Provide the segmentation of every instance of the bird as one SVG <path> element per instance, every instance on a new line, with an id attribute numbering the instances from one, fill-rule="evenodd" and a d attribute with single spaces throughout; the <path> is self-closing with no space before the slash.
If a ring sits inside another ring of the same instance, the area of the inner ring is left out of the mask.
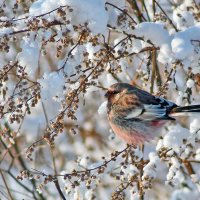
<path id="1" fill-rule="evenodd" d="M 117 136 L 121 138 L 126 142 L 131 145 L 142 145 L 147 142 L 154 140 L 157 134 L 166 123 L 167 122 L 177 120 L 173 117 L 180 113 L 186 113 L 190 112 L 195 113 L 200 113 L 200 105 L 179 106 L 172 102 L 159 96 L 155 96 L 146 91 L 145 91 L 127 83 L 115 83 L 109 87 L 105 95 L 107 99 L 107 115 L 109 123 L 113 131 Z"/>

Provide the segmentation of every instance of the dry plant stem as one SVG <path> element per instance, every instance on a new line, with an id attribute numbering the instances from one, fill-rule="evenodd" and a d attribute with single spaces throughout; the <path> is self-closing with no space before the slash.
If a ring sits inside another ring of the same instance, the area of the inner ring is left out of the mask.
<path id="1" fill-rule="evenodd" d="M 0 140 L 6 151 L 5 152 L 3 156 L 0 161 L 0 165 L 2 163 L 7 154 L 8 152 L 9 154 L 13 160 L 14 158 L 14 157 L 11 152 L 10 149 L 11 148 L 8 148 L 4 142 L 0 139 Z"/>
<path id="2" fill-rule="evenodd" d="M 117 60 L 121 58 L 127 57 L 139 54 L 144 52 L 149 51 L 159 50 L 161 48 L 157 47 L 146 47 L 140 50 L 140 51 L 136 53 L 137 52 L 134 52 L 122 57 L 123 56 L 116 57 L 115 59 Z"/>
<path id="3" fill-rule="evenodd" d="M 126 15 L 136 24 L 138 23 L 124 10 L 111 3 L 107 2 L 106 1 L 105 5 L 109 5 L 119 10 Z"/>
<path id="4" fill-rule="evenodd" d="M 9 197 L 10 200 L 14 200 L 12 196 L 8 186 L 5 178 L 1 169 L 0 168 L 0 173 L 3 180 L 5 186 L 8 193 Z"/>
<path id="5" fill-rule="evenodd" d="M 187 170 L 190 175 L 195 174 L 195 172 L 191 164 L 188 160 L 184 160 L 182 161 Z"/>
<path id="6" fill-rule="evenodd" d="M 21 33 L 32 31 L 34 30 L 28 29 L 22 29 L 24 30 L 14 31 L 11 33 L 8 34 L 10 35 L 15 35 Z M 65 24 L 57 21 L 55 21 L 53 22 L 49 24 L 48 23 L 48 28 L 52 27 L 53 26 L 59 25 L 63 25 Z M 40 29 L 44 28 L 46 27 L 39 26 L 36 28 L 38 29 L 34 31 L 38 31 Z"/>
<path id="7" fill-rule="evenodd" d="M 169 81 L 174 70 L 174 68 L 172 68 L 169 73 L 166 80 L 160 90 L 158 94 L 156 95 L 161 96 L 162 95 Z"/>
<path id="8" fill-rule="evenodd" d="M 106 54 L 96 65 L 96 66 L 90 68 L 85 70 L 88 71 L 89 69 L 93 69 L 91 71 L 84 79 L 80 84 L 80 85 L 75 91 L 74 95 L 73 95 L 71 100 L 68 105 L 59 115 L 60 116 L 64 115 L 66 111 L 70 108 L 75 98 L 79 95 L 81 91 L 78 91 L 81 89 L 82 85 L 86 83 L 88 79 L 93 73 L 107 58 L 118 45 L 130 38 L 136 36 L 129 35 L 128 36 L 119 41 L 119 42 L 110 49 L 108 50 Z M 41 141 L 43 141 L 45 138 L 45 136 L 39 140 L 35 142 L 30 146 L 28 147 L 27 152 L 34 146 Z M 149 50 L 156 50 L 159 48 L 151 47 L 147 47 L 140 51 L 143 52 Z M 76 45 L 71 49 L 68 55 L 70 55 L 73 50 L 74 49 Z M 81 40 L 82 35 L 81 35 L 79 40 L 77 44 L 78 45 Z M 51 134 L 55 132 L 55 130 L 52 130 Z"/>
<path id="9" fill-rule="evenodd" d="M 11 171 L 12 168 L 15 160 L 17 159 L 19 162 L 19 167 L 20 167 L 25 170 L 27 169 L 26 165 L 20 153 L 19 146 L 18 148 L 17 141 L 15 141 L 15 144 L 13 146 L 15 150 L 16 153 L 13 155 L 12 151 L 7 147 L 5 143 L 1 140 L 1 142 L 9 154 L 12 160 L 10 165 L 6 171 L 12 178 L 16 181 L 25 189 L 33 195 L 34 199 L 38 199 L 35 195 L 35 193 L 27 188 L 27 187 L 22 184 L 20 184 L 20 183 L 14 176 Z M 8 129 L 8 134 L 9 136 L 11 131 L 9 126 L 7 125 L 9 124 L 5 124 L 5 125 Z M 36 188 L 35 180 L 31 180 L 31 182 L 33 186 L 33 188 Z M 41 195 L 43 194 L 39 194 L 40 199 L 42 200 L 46 199 Z M 1 161 L 2 164 L 3 160 L 3 158 Z M 5 160 L 5 155 L 4 158 Z"/>
<path id="10" fill-rule="evenodd" d="M 58 179 L 56 179 L 52 182 L 54 182 L 55 186 L 58 191 L 60 195 L 63 200 L 67 200 L 66 199 L 60 187 L 60 185 L 58 181 Z M 52 147 L 50 146 L 52 160 L 53 164 L 54 174 L 57 174 L 57 172 L 55 160 L 54 151 L 54 147 Z"/>
<path id="11" fill-rule="evenodd" d="M 136 12 L 136 17 L 137 15 L 138 20 L 140 23 L 144 21 L 147 21 L 140 10 L 137 4 L 137 1 L 135 0 L 127 0 L 130 5 L 131 5 L 132 9 Z"/>
<path id="12" fill-rule="evenodd" d="M 117 154 L 115 155 L 110 159 L 104 162 L 103 164 L 93 168 L 89 169 L 82 170 L 78 171 L 74 171 L 71 173 L 63 174 L 65 175 L 56 174 L 53 176 L 51 177 L 55 178 L 59 176 L 62 177 L 63 177 L 63 176 L 67 178 L 69 176 L 76 175 L 74 174 L 79 174 L 87 172 L 89 172 L 99 169 L 99 168 L 107 166 L 107 164 L 108 164 L 113 161 L 120 155 L 132 147 L 128 145 L 127 146 L 127 147 L 121 151 L 115 153 Z M 37 171 L 33 173 L 37 174 L 42 175 L 42 176 L 47 177 L 48 175 L 44 173 L 39 171 L 40 170 L 34 169 L 32 170 Z"/>
<path id="13" fill-rule="evenodd" d="M 10 72 L 16 65 L 17 67 L 18 62 L 16 62 L 12 65 L 11 65 L 9 69 L 1 76 L 0 75 L 0 80 L 4 78 L 3 77 L 7 74 L 9 73 L 7 72 Z"/>
<path id="14" fill-rule="evenodd" d="M 178 31 L 178 30 L 172 21 L 166 13 L 159 4 L 156 0 L 153 1 L 156 3 L 156 4 L 167 18 L 172 27 L 174 28 L 177 33 Z"/>
<path id="15" fill-rule="evenodd" d="M 155 16 L 156 11 L 155 0 L 152 0 L 152 4 L 153 12 L 153 16 Z"/>
<path id="16" fill-rule="evenodd" d="M 196 1 L 194 0 L 193 1 L 193 2 L 198 13 L 199 15 L 200 13 L 200 9 L 198 8 L 200 8 Z"/>
<path id="17" fill-rule="evenodd" d="M 31 17 L 32 18 L 36 18 L 43 17 L 43 16 L 51 14 L 51 13 L 60 9 L 68 7 L 67 5 L 63 6 L 59 6 L 59 7 L 52 10 L 48 12 L 38 15 Z M 16 18 L 8 20 L 0 20 L 0 22 L 12 22 L 13 20 L 13 22 L 22 20 L 27 19 L 30 17 L 28 16 L 26 17 L 24 17 L 16 19 Z"/>
<path id="18" fill-rule="evenodd" d="M 152 72 L 151 81 L 150 92 L 153 93 L 154 84 L 156 75 L 157 62 L 156 61 L 156 52 L 154 49 L 152 52 Z"/>
<path id="19" fill-rule="evenodd" d="M 131 36 L 128 36 L 126 37 L 121 40 L 115 45 L 114 46 L 111 50 L 110 48 L 110 51 L 107 51 L 107 54 L 96 64 L 97 65 L 93 67 L 92 70 L 84 79 L 80 84 L 80 86 L 76 89 L 74 94 L 70 102 L 69 101 L 69 105 L 58 115 L 65 115 L 63 114 L 67 111 L 66 110 L 70 108 L 75 98 L 79 93 L 79 91 L 82 86 L 82 85 L 86 83 L 88 79 L 94 72 L 103 62 L 112 52 L 116 47 L 124 41 L 128 39 Z"/>
<path id="20" fill-rule="evenodd" d="M 71 49 L 70 50 L 67 55 L 67 57 L 62 67 L 57 70 L 58 71 L 60 71 L 62 68 L 63 70 L 69 58 L 69 56 L 71 56 L 73 51 L 75 50 L 78 45 L 80 45 L 80 41 L 81 42 L 85 32 L 84 30 L 80 35 L 78 42 L 74 45 L 75 46 Z"/>
<path id="21" fill-rule="evenodd" d="M 140 176 L 138 182 L 139 197 L 139 200 L 144 200 L 144 194 L 142 182 L 143 170 L 144 167 L 141 163 L 140 168 Z M 141 145 L 140 147 L 143 154 L 144 156 L 144 145 Z M 142 156 L 141 162 L 143 163 L 144 159 L 143 161 L 143 157 Z"/>
<path id="22" fill-rule="evenodd" d="M 126 183 L 126 185 L 121 188 L 121 189 L 116 192 L 118 194 L 117 197 L 117 198 L 121 198 L 118 196 L 129 187 L 132 183 L 132 181 L 128 181 L 130 182 Z"/>
<path id="23" fill-rule="evenodd" d="M 35 148 L 33 147 L 38 144 L 40 142 L 44 141 L 45 139 L 43 136 L 42 138 L 38 140 L 33 143 L 27 148 L 26 153 L 28 153 L 29 152 L 31 148 Z"/>
<path id="24" fill-rule="evenodd" d="M 56 187 L 56 188 L 58 191 L 63 200 L 67 200 L 66 199 L 60 187 L 57 177 L 62 176 L 64 176 L 64 178 L 68 178 L 69 176 L 73 176 L 78 174 L 87 173 L 95 170 L 100 169 L 103 167 L 106 167 L 109 163 L 113 161 L 114 162 L 117 157 L 128 150 L 129 148 L 130 150 L 131 146 L 127 145 L 127 147 L 121 151 L 117 152 L 115 152 L 115 155 L 111 157 L 112 158 L 106 161 L 101 165 L 97 167 L 89 169 L 87 169 L 79 171 L 75 171 L 75 170 L 71 173 L 66 174 L 62 175 L 55 174 L 54 176 L 45 174 L 45 173 L 38 171 L 40 170 L 34 169 L 33 169 L 35 172 L 28 171 L 33 174 L 38 174 L 43 176 L 44 177 L 48 177 L 50 176 L 54 183 Z M 127 188 L 131 183 L 131 182 L 127 184 Z"/>
<path id="25" fill-rule="evenodd" d="M 34 199 L 37 200 L 38 199 L 35 195 L 34 191 L 30 190 L 27 186 L 22 184 L 10 171 L 6 171 L 17 183 L 18 184 L 31 194 L 32 194 Z"/>
<path id="26" fill-rule="evenodd" d="M 158 64 L 156 64 L 156 82 L 159 87 L 162 85 L 162 81 L 160 72 Z"/>
<path id="27" fill-rule="evenodd" d="M 141 0 L 142 2 L 142 4 L 144 8 L 147 15 L 148 21 L 151 21 L 147 8 L 145 2 L 145 0 Z"/>
<path id="28" fill-rule="evenodd" d="M 18 147 L 17 142 L 15 142 L 14 147 L 16 151 L 16 152 L 18 156 L 19 154 L 18 159 L 22 167 L 26 170 L 27 168 L 25 163 L 23 159 L 20 154 L 19 148 Z M 31 182 L 34 188 L 36 188 L 36 185 L 35 180 L 31 180 Z M 45 199 L 42 194 L 39 194 L 39 196 L 41 200 L 45 200 Z"/>
<path id="29" fill-rule="evenodd" d="M 67 200 L 66 199 L 60 187 L 58 180 L 57 179 L 53 181 L 56 187 L 56 188 L 58 191 L 60 195 L 63 200 Z"/>

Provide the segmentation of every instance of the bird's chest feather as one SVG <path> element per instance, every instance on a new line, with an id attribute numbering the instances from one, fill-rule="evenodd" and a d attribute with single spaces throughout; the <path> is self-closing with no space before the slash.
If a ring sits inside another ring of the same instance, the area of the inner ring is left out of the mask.
<path id="1" fill-rule="evenodd" d="M 142 144 L 146 141 L 150 141 L 152 138 L 152 136 L 147 134 L 145 134 L 141 131 L 137 129 L 131 129 L 120 126 L 113 123 L 110 123 L 112 129 L 115 133 L 116 135 L 124 140 L 129 144 L 138 145 L 138 144 Z"/>
<path id="2" fill-rule="evenodd" d="M 157 121 L 153 121 L 145 122 L 140 120 L 134 119 L 136 120 L 128 120 L 117 118 L 113 118 L 110 120 L 110 124 L 112 129 L 115 133 L 118 136 L 130 144 L 141 144 L 145 142 L 146 141 L 150 141 L 158 134 L 156 134 L 160 129 L 160 128 L 167 122 L 163 120 Z"/>

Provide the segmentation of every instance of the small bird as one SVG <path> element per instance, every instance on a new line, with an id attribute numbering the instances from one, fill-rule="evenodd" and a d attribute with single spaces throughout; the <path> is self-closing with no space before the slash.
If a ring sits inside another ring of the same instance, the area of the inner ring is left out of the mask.
<path id="1" fill-rule="evenodd" d="M 125 83 L 116 83 L 111 86 L 108 90 L 105 95 L 108 101 L 107 106 L 107 114 L 110 125 L 115 134 L 124 140 L 129 144 L 138 145 L 144 144 L 144 142 L 149 141 L 155 138 L 156 134 L 162 127 L 167 121 L 175 120 L 174 116 L 179 113 L 196 112 L 200 112 L 200 105 L 194 105 L 181 107 L 176 105 L 176 104 L 161 97 L 155 96 L 143 90 L 139 89 L 132 85 Z"/>

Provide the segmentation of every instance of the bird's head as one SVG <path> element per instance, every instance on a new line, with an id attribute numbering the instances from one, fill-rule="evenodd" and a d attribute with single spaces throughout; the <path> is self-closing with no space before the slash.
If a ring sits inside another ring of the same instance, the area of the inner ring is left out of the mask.
<path id="1" fill-rule="evenodd" d="M 112 85 L 111 86 L 107 91 L 105 95 L 106 98 L 109 99 L 113 98 L 114 97 L 118 94 L 120 93 L 124 93 L 130 90 L 133 90 L 134 86 L 131 85 L 126 83 L 116 83 Z"/>

